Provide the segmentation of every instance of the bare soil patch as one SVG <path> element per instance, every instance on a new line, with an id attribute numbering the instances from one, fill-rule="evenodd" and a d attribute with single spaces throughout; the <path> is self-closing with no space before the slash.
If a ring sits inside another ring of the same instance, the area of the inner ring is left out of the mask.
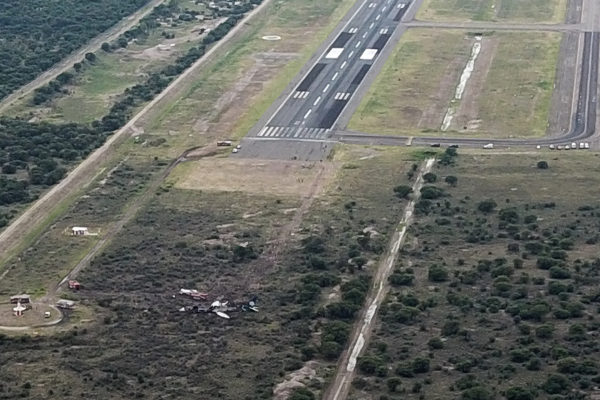
<path id="1" fill-rule="evenodd" d="M 450 128 L 451 130 L 462 131 L 478 131 L 480 123 L 478 119 L 479 107 L 479 98 L 486 81 L 487 76 L 497 51 L 499 41 L 497 37 L 483 37 L 481 43 L 481 50 L 475 63 L 475 67 L 467 85 L 464 94 Z"/>
<path id="2" fill-rule="evenodd" d="M 418 128 L 425 129 L 439 129 L 441 123 L 447 110 L 449 102 L 453 98 L 458 81 L 463 68 L 468 59 L 468 54 L 458 53 L 447 66 L 444 72 L 442 79 L 440 79 L 437 91 L 430 97 L 431 101 L 430 105 L 424 111 L 418 123 Z M 471 39 L 468 44 L 472 46 L 473 41 Z"/>
<path id="3" fill-rule="evenodd" d="M 174 181 L 174 186 L 179 189 L 220 191 L 231 192 L 242 192 L 256 194 L 270 194 L 286 196 L 303 196 L 310 193 L 313 182 L 320 170 L 318 163 L 308 162 L 283 161 L 271 160 L 254 160 L 216 159 L 212 158 L 191 162 L 178 166 L 168 181 Z M 329 182 L 333 176 L 333 169 L 329 169 L 322 177 L 322 182 Z M 321 189 L 327 185 L 321 184 Z"/>
<path id="4" fill-rule="evenodd" d="M 13 308 L 17 305 L 8 303 L 0 304 L 0 326 L 17 327 L 38 326 L 61 318 L 60 312 L 54 308 L 46 304 L 40 303 L 31 303 L 31 309 L 26 310 L 23 315 L 18 317 L 13 314 Z M 44 312 L 50 312 L 51 318 L 44 318 Z"/>

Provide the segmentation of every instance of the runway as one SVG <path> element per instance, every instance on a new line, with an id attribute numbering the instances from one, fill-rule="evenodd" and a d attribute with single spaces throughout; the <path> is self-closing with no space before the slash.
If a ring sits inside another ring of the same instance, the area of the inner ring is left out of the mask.
<path id="1" fill-rule="evenodd" d="M 324 140 L 331 136 L 333 128 L 340 115 L 354 95 L 372 66 L 377 60 L 404 16 L 411 4 L 410 0 L 366 0 L 359 6 L 340 32 L 319 56 L 297 86 L 285 99 L 263 127 L 248 136 L 263 139 L 309 139 Z"/>
<path id="2" fill-rule="evenodd" d="M 387 136 L 370 133 L 344 131 L 346 123 L 391 52 L 391 47 L 395 45 L 409 26 L 428 23 L 413 20 L 422 0 L 365 0 L 357 3 L 306 65 L 302 74 L 298 76 L 245 138 L 238 157 L 311 160 L 323 160 L 336 142 L 369 145 L 451 145 L 480 146 L 490 143 L 502 147 L 559 144 L 566 144 L 595 136 L 596 128 L 600 34 L 596 29 L 597 19 L 583 16 L 600 14 L 600 9 L 596 5 L 583 2 L 581 7 L 571 7 L 566 24 L 548 25 L 560 30 L 575 32 L 582 29 L 579 71 L 577 75 L 577 86 L 570 117 L 570 130 L 559 137 L 549 137 L 526 139 L 504 139 L 437 136 L 425 137 Z M 533 30 L 534 25 L 524 27 Z M 549 26 L 537 25 L 542 29 Z M 477 22 L 471 25 L 481 27 Z M 490 29 L 498 25 L 492 24 Z"/>

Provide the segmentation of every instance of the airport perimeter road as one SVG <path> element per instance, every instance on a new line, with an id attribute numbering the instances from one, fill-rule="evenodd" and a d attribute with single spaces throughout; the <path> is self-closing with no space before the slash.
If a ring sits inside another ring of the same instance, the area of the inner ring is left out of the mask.
<path id="1" fill-rule="evenodd" d="M 322 140 L 327 138 L 338 118 L 387 44 L 411 5 L 410 0 L 361 0 L 361 3 L 350 11 L 351 15 L 335 37 L 313 61 L 311 67 L 302 77 L 297 85 L 270 116 L 265 124 L 251 131 L 247 138 L 268 139 L 312 139 Z"/>

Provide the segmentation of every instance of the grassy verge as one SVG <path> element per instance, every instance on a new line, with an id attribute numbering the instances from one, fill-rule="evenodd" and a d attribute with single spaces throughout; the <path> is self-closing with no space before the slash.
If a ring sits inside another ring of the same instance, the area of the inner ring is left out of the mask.
<path id="1" fill-rule="evenodd" d="M 553 89 L 561 35 L 554 33 L 528 33 L 524 41 L 524 34 L 516 33 L 498 34 L 499 45 L 479 100 L 481 125 L 480 130 L 496 137 L 509 136 L 520 137 L 543 136 L 546 132 Z"/>
<path id="2" fill-rule="evenodd" d="M 417 16 L 419 20 L 442 21 L 471 21 L 521 22 L 532 23 L 559 23 L 564 21 L 567 4 L 566 0 L 533 0 L 529 1 L 505 0 L 425 0 Z"/>

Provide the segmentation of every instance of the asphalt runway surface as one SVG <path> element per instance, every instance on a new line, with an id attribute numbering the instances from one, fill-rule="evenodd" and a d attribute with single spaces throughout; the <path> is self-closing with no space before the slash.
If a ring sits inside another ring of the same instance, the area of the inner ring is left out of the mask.
<path id="1" fill-rule="evenodd" d="M 410 5 L 409 0 L 369 0 L 362 3 L 335 38 L 319 56 L 299 83 L 261 129 L 251 133 L 250 136 L 267 139 L 327 139 L 340 115 L 387 44 Z"/>

